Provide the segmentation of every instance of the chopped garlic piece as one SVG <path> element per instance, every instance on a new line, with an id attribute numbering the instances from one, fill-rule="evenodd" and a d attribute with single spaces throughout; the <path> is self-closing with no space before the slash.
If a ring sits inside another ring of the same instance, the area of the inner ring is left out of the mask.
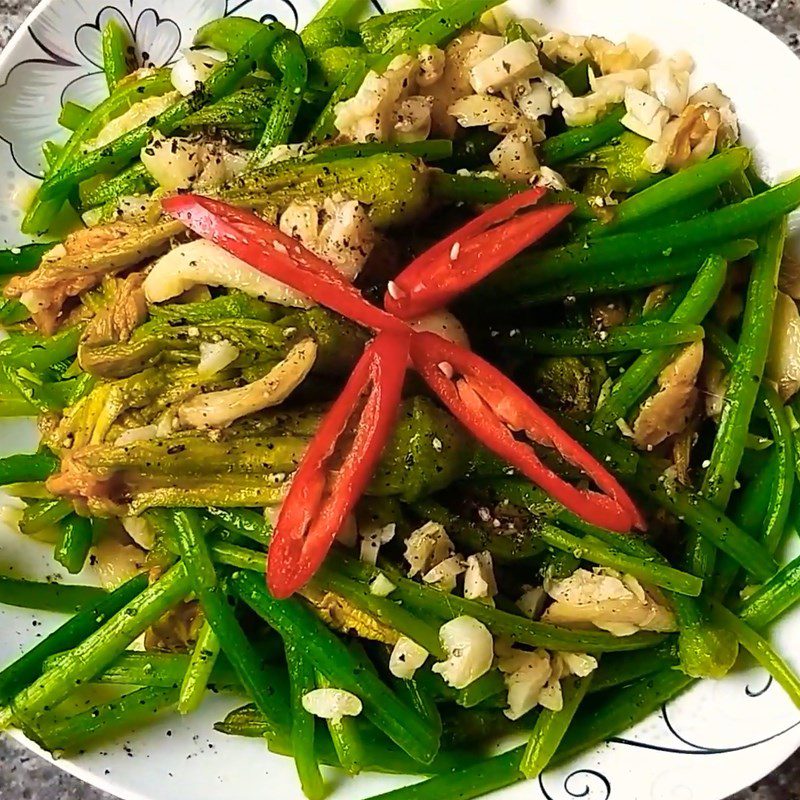
<path id="1" fill-rule="evenodd" d="M 517 106 L 526 118 L 533 120 L 537 120 L 545 116 L 552 114 L 553 108 L 553 99 L 550 88 L 545 83 L 537 81 L 531 84 L 527 92 L 518 97 L 516 101 Z"/>
<path id="2" fill-rule="evenodd" d="M 712 106 L 697 104 L 688 104 L 679 116 L 667 123 L 660 139 L 645 151 L 644 166 L 653 173 L 661 172 L 666 168 L 675 172 L 705 160 L 714 152 L 722 122 L 720 111 Z"/>
<path id="3" fill-rule="evenodd" d="M 446 62 L 446 56 L 444 51 L 434 45 L 424 45 L 419 49 L 418 56 L 420 68 L 420 72 L 417 78 L 418 87 L 427 87 L 438 82 L 442 77 L 444 73 Z"/>
<path id="4" fill-rule="evenodd" d="M 443 526 L 437 523 L 430 521 L 411 533 L 406 542 L 404 557 L 409 564 L 409 577 L 413 577 L 418 574 L 427 572 L 438 564 L 454 555 L 455 549 Z"/>
<path id="5" fill-rule="evenodd" d="M 659 140 L 671 113 L 656 98 L 649 94 L 633 87 L 626 87 L 624 100 L 626 112 L 621 121 L 622 125 L 641 136 L 654 142 Z"/>
<path id="6" fill-rule="evenodd" d="M 547 596 L 543 586 L 527 588 L 523 595 L 515 603 L 525 616 L 533 620 L 537 620 L 541 615 L 544 608 Z"/>
<path id="7" fill-rule="evenodd" d="M 120 520 L 123 527 L 135 544 L 147 551 L 152 550 L 154 546 L 156 537 L 156 533 L 153 527 L 145 517 L 138 516 L 125 516 Z"/>
<path id="8" fill-rule="evenodd" d="M 628 636 L 640 630 L 666 632 L 675 630 L 674 614 L 656 598 L 653 589 L 644 593 L 644 601 L 623 581 L 620 573 L 604 568 L 597 568 L 591 572 L 581 568 L 565 579 L 545 581 L 545 589 L 554 602 L 548 607 L 542 619 L 553 624 L 583 627 L 589 624 L 619 636 Z"/>
<path id="9" fill-rule="evenodd" d="M 657 379 L 658 390 L 643 403 L 633 425 L 633 436 L 635 444 L 641 449 L 648 450 L 659 444 L 669 437 L 682 432 L 687 426 L 698 403 L 699 395 L 697 380 L 703 360 L 704 348 L 701 340 L 684 348 L 680 353 L 659 375 Z"/>
<path id="10" fill-rule="evenodd" d="M 357 716 L 361 713 L 363 706 L 361 700 L 351 693 L 340 689 L 330 688 L 319 688 L 311 691 L 302 696 L 302 707 L 310 714 L 323 719 L 338 720 L 345 716 Z"/>
<path id="11" fill-rule="evenodd" d="M 423 141 L 428 138 L 432 124 L 431 120 L 432 98 L 415 95 L 403 100 L 397 108 L 394 126 L 394 139 L 399 142 L 409 143 Z"/>
<path id="12" fill-rule="evenodd" d="M 412 679 L 416 670 L 424 664 L 429 654 L 427 650 L 409 638 L 401 635 L 393 649 L 390 657 L 389 668 L 391 674 L 398 678 L 406 680 Z"/>
<path id="13" fill-rule="evenodd" d="M 580 653 L 560 652 L 559 654 L 570 674 L 580 677 L 585 677 L 598 668 L 598 659 L 586 654 Z"/>
<path id="14" fill-rule="evenodd" d="M 474 66 L 470 71 L 470 83 L 477 94 L 495 93 L 515 82 L 536 77 L 542 74 L 542 67 L 539 60 L 538 51 L 534 44 L 523 39 L 518 39 L 505 45 L 489 57 Z"/>
<path id="15" fill-rule="evenodd" d="M 465 328 L 453 313 L 443 309 L 429 313 L 410 322 L 411 329 L 418 332 L 430 332 L 467 349 L 471 347 Z M 458 251 L 455 246 L 451 252 L 451 261 L 457 261 Z"/>
<path id="16" fill-rule="evenodd" d="M 492 599 L 497 593 L 497 586 L 494 573 L 492 556 L 489 551 L 483 551 L 469 556 L 466 561 L 466 569 L 464 581 L 464 597 L 468 599 Z"/>
<path id="17" fill-rule="evenodd" d="M 455 117 L 459 124 L 464 128 L 483 126 L 488 126 L 492 132 L 501 133 L 507 133 L 514 129 L 521 118 L 521 112 L 509 101 L 504 98 L 485 95 L 470 95 L 454 102 L 448 109 L 448 113 Z"/>
<path id="18" fill-rule="evenodd" d="M 683 64 L 673 59 L 665 59 L 651 66 L 649 70 L 650 82 L 650 90 L 660 103 L 668 109 L 671 115 L 680 115 L 688 103 L 690 76 L 690 69 L 683 69 Z"/>
<path id="19" fill-rule="evenodd" d="M 396 530 L 396 523 L 390 523 L 385 526 L 363 531 L 361 533 L 360 559 L 367 563 L 376 564 L 379 551 L 381 546 L 389 542 L 394 538 Z"/>
<path id="20" fill-rule="evenodd" d="M 204 48 L 190 48 L 183 51 L 182 57 L 172 66 L 170 79 L 173 86 L 182 96 L 186 97 L 198 89 L 198 84 L 202 85 L 216 67 L 226 59 L 225 54 L 220 51 Z"/>
<path id="21" fill-rule="evenodd" d="M 782 399 L 786 401 L 796 394 L 800 386 L 800 313 L 796 302 L 785 293 L 778 291 L 773 319 L 773 330 L 765 374 L 766 378 L 775 384 Z"/>
<path id="22" fill-rule="evenodd" d="M 382 573 L 379 573 L 370 583 L 370 593 L 379 597 L 386 597 L 392 593 L 397 587 Z"/>
<path id="23" fill-rule="evenodd" d="M 456 554 L 442 561 L 433 567 L 423 575 L 423 581 L 429 584 L 433 584 L 443 591 L 447 592 L 451 592 L 455 589 L 458 576 L 465 572 L 466 565 L 462 556 Z"/>
<path id="24" fill-rule="evenodd" d="M 394 124 L 396 106 L 410 94 L 416 83 L 416 76 L 419 70 L 419 61 L 408 55 L 401 55 L 394 58 L 382 76 L 370 70 L 354 97 L 337 104 L 334 124 L 344 138 L 357 142 L 386 141 L 390 139 Z"/>
<path id="25" fill-rule="evenodd" d="M 512 181 L 527 182 L 535 175 L 540 165 L 534 149 L 533 142 L 530 135 L 524 132 L 510 132 L 491 152 L 489 157 L 502 177 Z"/>
<path id="26" fill-rule="evenodd" d="M 492 635 L 483 623 L 469 616 L 461 616 L 446 623 L 440 628 L 439 635 L 440 641 L 448 656 L 447 660 L 433 665 L 432 671 L 441 675 L 447 684 L 457 689 L 465 688 L 490 670 L 493 659 L 493 642 Z"/>
<path id="27" fill-rule="evenodd" d="M 201 342 L 199 346 L 200 358 L 197 369 L 198 375 L 202 378 L 210 377 L 218 373 L 237 360 L 239 356 L 239 349 L 226 339 L 216 342 Z"/>
<path id="28" fill-rule="evenodd" d="M 508 706 L 503 713 L 510 719 L 515 720 L 521 718 L 538 704 L 540 696 L 551 675 L 550 657 L 546 651 L 541 649 L 532 652 L 512 648 L 499 658 L 498 666 L 503 673 L 508 692 L 507 699 Z"/>

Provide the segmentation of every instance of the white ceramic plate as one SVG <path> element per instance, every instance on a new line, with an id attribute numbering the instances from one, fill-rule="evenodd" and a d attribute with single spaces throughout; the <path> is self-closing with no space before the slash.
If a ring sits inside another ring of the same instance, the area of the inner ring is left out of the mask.
<path id="1" fill-rule="evenodd" d="M 760 668 L 740 671 L 720 682 L 704 682 L 620 738 L 531 783 L 517 785 L 493 797 L 515 800 L 609 800 L 721 800 L 772 771 L 800 746 L 800 714 Z M 107 18 L 118 17 L 134 32 L 139 51 L 157 65 L 169 62 L 180 48 L 189 44 L 198 25 L 228 13 L 277 18 L 293 26 L 311 16 L 314 0 L 45 0 L 16 34 L 0 61 L 0 244 L 19 244 L 19 213 L 12 198 L 41 174 L 41 144 L 61 135 L 55 121 L 60 101 L 71 98 L 89 104 L 101 99 L 104 88 L 99 66 L 99 32 Z M 633 31 L 651 37 L 667 52 L 685 48 L 697 58 L 696 85 L 715 80 L 735 100 L 747 144 L 754 144 L 763 177 L 774 181 L 800 169 L 800 108 L 795 101 L 800 91 L 800 61 L 772 35 L 716 0 L 524 0 L 516 3 L 518 12 L 575 33 L 600 33 L 618 39 Z M 213 697 L 189 719 L 170 718 L 73 761 L 57 761 L 60 767 L 126 800 L 239 800 L 244 796 L 301 799 L 291 760 L 270 755 L 259 741 L 228 738 L 211 730 L 213 723 L 242 701 L 229 697 Z M 0 665 L 8 662 L 61 622 L 55 615 L 30 613 L 0 606 Z M 28 543 L 7 529 L 0 531 L 0 573 L 39 576 L 59 574 L 46 547 Z M 368 775 L 338 783 L 332 796 L 337 800 L 363 798 L 403 783 L 403 779 Z M 36 433 L 31 425 L 0 422 L 0 456 L 34 447 Z M 774 635 L 783 653 L 800 669 L 800 611 L 782 621 Z"/>

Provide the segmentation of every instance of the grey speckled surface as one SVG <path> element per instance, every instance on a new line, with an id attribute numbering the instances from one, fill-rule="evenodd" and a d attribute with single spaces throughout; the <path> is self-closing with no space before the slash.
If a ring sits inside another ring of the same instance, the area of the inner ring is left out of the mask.
<path id="1" fill-rule="evenodd" d="M 0 737 L 0 800 L 112 800 L 109 795 L 93 789 L 62 772 L 5 737 Z M 725 0 L 730 4 L 747 14 L 784 39 L 796 52 L 800 53 L 800 2 L 796 0 Z M 800 752 L 772 775 L 753 787 L 736 795 L 732 800 L 800 800 Z M 4 45 L 30 10 L 36 5 L 36 0 L 0 0 L 0 46 Z M 158 0 L 159 4 L 169 0 Z"/>

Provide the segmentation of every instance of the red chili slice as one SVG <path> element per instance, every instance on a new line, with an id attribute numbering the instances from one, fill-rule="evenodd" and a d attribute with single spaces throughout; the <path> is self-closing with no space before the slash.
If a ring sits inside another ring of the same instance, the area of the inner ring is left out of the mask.
<path id="1" fill-rule="evenodd" d="M 619 483 L 599 462 L 555 423 L 540 407 L 509 379 L 477 355 L 432 333 L 413 334 L 411 342 L 411 362 L 450 411 L 476 438 L 570 510 L 589 523 L 620 532 L 628 532 L 632 527 L 645 528 L 645 521 L 633 502 Z M 602 492 L 580 489 L 565 481 L 541 462 L 530 443 L 516 439 L 513 432 L 523 432 L 531 441 L 555 449 L 566 461 L 582 470 Z"/>
<path id="2" fill-rule="evenodd" d="M 343 391 L 327 413 L 293 477 L 290 489 L 279 513 L 268 555 L 267 576 L 270 591 L 277 598 L 286 598 L 306 584 L 323 562 L 338 533 L 369 482 L 384 447 L 392 432 L 399 408 L 409 352 L 409 336 L 383 332 L 368 346 L 352 373 Z"/>
<path id="3" fill-rule="evenodd" d="M 545 193 L 544 189 L 536 188 L 512 197 L 496 205 L 420 255 L 394 280 L 384 298 L 385 309 L 404 319 L 412 319 L 447 305 L 458 295 L 477 283 L 552 230 L 573 211 L 573 205 L 553 205 L 532 211 L 518 217 L 512 217 L 517 211 L 538 202 Z"/>
<path id="4" fill-rule="evenodd" d="M 219 201 L 193 194 L 168 197 L 161 202 L 164 210 L 202 237 L 209 240 L 264 273 L 307 295 L 317 302 L 366 327 L 378 330 L 407 331 L 405 323 L 368 302 L 352 284 L 330 264 L 314 254 L 293 238 L 283 233 L 275 226 L 248 212 Z"/>

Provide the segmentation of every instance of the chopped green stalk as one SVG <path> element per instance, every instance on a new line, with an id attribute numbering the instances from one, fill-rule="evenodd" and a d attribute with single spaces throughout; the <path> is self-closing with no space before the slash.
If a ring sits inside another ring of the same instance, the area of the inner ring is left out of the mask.
<path id="1" fill-rule="evenodd" d="M 367 722 L 357 717 L 352 719 L 356 726 L 362 741 L 363 762 L 362 771 L 404 775 L 433 774 L 445 773 L 457 768 L 463 763 L 466 756 L 465 751 L 452 751 L 442 752 L 429 764 L 423 764 L 413 759 L 378 732 Z M 260 737 L 266 734 L 266 724 L 262 715 L 251 705 L 230 712 L 224 721 L 215 725 L 215 729 L 225 734 L 250 737 Z M 341 766 L 338 755 L 329 737 L 317 735 L 315 739 L 316 757 L 321 764 L 337 767 Z M 273 737 L 267 741 L 271 752 L 286 756 L 293 756 L 290 740 L 286 739 L 277 739 Z"/>
<path id="2" fill-rule="evenodd" d="M 284 732 L 285 720 L 281 715 L 281 705 L 257 655 L 237 620 L 234 611 L 220 585 L 203 534 L 199 513 L 191 509 L 173 510 L 172 517 L 173 533 L 175 537 L 193 589 L 197 595 L 206 618 L 219 640 L 222 650 L 235 669 L 241 682 L 267 719 L 272 721 L 277 736 Z"/>
<path id="3" fill-rule="evenodd" d="M 56 162 L 60 152 L 61 146 L 51 141 L 46 141 L 42 146 L 42 152 L 48 171 Z"/>
<path id="4" fill-rule="evenodd" d="M 250 165 L 256 167 L 264 163 L 272 148 L 288 141 L 300 107 L 308 78 L 308 67 L 305 53 L 299 36 L 292 31 L 286 31 L 274 48 L 274 57 L 283 74 L 282 80 L 276 96 L 273 100 L 270 113 L 261 139 L 250 159 Z"/>
<path id="5" fill-rule="evenodd" d="M 783 254 L 787 228 L 786 218 L 782 218 L 768 227 L 762 235 L 750 279 L 742 324 L 742 332 L 736 356 L 729 372 L 725 398 L 709 463 L 704 478 L 701 492 L 712 505 L 724 509 L 727 505 L 734 486 L 745 447 L 748 429 L 766 362 L 771 334 L 773 313 L 777 292 L 777 281 Z M 706 578 L 713 573 L 715 558 L 714 546 L 710 541 L 695 534 L 690 542 L 688 553 L 689 568 L 696 574 Z"/>
<path id="6" fill-rule="evenodd" d="M 122 733 L 128 733 L 155 720 L 158 716 L 174 707 L 178 696 L 178 690 L 146 687 L 124 695 L 118 699 L 95 706 L 65 719 L 38 721 L 28 730 L 43 747 L 51 752 L 67 755 L 83 753 L 88 746 Z"/>
<path id="7" fill-rule="evenodd" d="M 589 242 L 579 241 L 561 247 L 518 258 L 512 268 L 502 270 L 481 284 L 480 295 L 496 307 L 508 308 L 509 302 L 524 306 L 528 294 L 534 294 L 547 284 L 590 274 L 599 275 L 606 269 L 622 263 L 641 263 L 663 257 L 711 248 L 758 231 L 771 222 L 784 216 L 800 204 L 800 178 L 796 178 L 750 199 L 712 211 L 696 219 L 652 229 L 643 237 L 640 232 L 623 233 L 615 236 L 593 238 Z"/>
<path id="8" fill-rule="evenodd" d="M 30 310 L 19 301 L 11 298 L 0 298 L 0 326 L 7 327 L 12 326 L 30 319 Z"/>
<path id="9" fill-rule="evenodd" d="M 73 506 L 70 501 L 63 499 L 47 499 L 34 502 L 27 506 L 19 523 L 19 528 L 22 533 L 28 535 L 35 535 L 58 524 L 73 512 Z"/>
<path id="10" fill-rule="evenodd" d="M 767 580 L 779 569 L 774 559 L 764 545 L 752 538 L 699 494 L 668 481 L 654 466 L 642 460 L 636 476 L 631 482 L 636 489 L 682 520 L 693 530 L 712 541 L 717 548 L 727 553 L 759 581 Z"/>
<path id="11" fill-rule="evenodd" d="M 98 185 L 85 192 L 81 186 L 80 193 L 82 209 L 89 209 L 115 202 L 124 197 L 145 194 L 156 187 L 156 183 L 150 176 L 144 164 L 137 162 L 110 179 L 104 180 Z"/>
<path id="12" fill-rule="evenodd" d="M 347 24 L 354 22 L 359 16 L 365 4 L 362 0 L 327 0 L 316 12 L 310 24 L 317 22 L 323 19 L 337 19 Z"/>
<path id="13" fill-rule="evenodd" d="M 454 701 L 463 708 L 472 708 L 499 696 L 505 706 L 506 686 L 503 676 L 497 669 L 493 669 L 471 683 L 462 689 L 456 691 Z"/>
<path id="14" fill-rule="evenodd" d="M 471 766 L 465 767 L 461 766 L 452 772 L 433 777 L 416 784 L 372 796 L 369 800 L 470 800 L 504 788 L 524 779 L 518 767 L 525 747 L 521 746 L 500 755 L 473 762 Z"/>
<path id="15" fill-rule="evenodd" d="M 421 615 L 449 619 L 464 615 L 474 617 L 485 624 L 496 636 L 507 636 L 522 644 L 553 650 L 596 653 L 624 650 L 636 650 L 652 646 L 664 639 L 663 635 L 641 632 L 630 637 L 620 638 L 603 632 L 574 630 L 540 622 L 534 622 L 523 617 L 500 610 L 479 602 L 444 593 L 435 588 L 419 584 L 387 569 L 387 576 L 397 588 L 390 596 L 391 600 L 400 602 L 416 611 Z M 340 562 L 345 572 L 369 579 L 373 571 L 366 565 L 348 560 Z"/>
<path id="16" fill-rule="evenodd" d="M 65 329 L 50 337 L 45 337 L 37 333 L 11 337 L 0 342 L 0 355 L 6 366 L 22 367 L 34 373 L 44 374 L 58 363 L 75 356 L 83 327 L 76 325 Z"/>
<path id="17" fill-rule="evenodd" d="M 321 800 L 325 794 L 325 786 L 316 757 L 314 744 L 315 736 L 315 717 L 305 710 L 302 697 L 316 688 L 314 667 L 307 661 L 301 649 L 302 645 L 286 642 L 286 657 L 289 675 L 292 720 L 291 733 L 291 742 L 296 768 L 303 793 L 310 800 Z"/>
<path id="18" fill-rule="evenodd" d="M 348 46 L 358 41 L 358 35 L 345 26 L 341 19 L 328 17 L 314 20 L 306 25 L 300 32 L 300 36 L 304 48 L 309 58 L 316 59 L 330 49 Z"/>
<path id="19" fill-rule="evenodd" d="M 601 273 L 588 273 L 540 287 L 525 296 L 525 305 L 533 307 L 554 303 L 562 303 L 566 298 L 590 295 L 617 294 L 674 282 L 683 278 L 694 277 L 710 256 L 717 253 L 730 263 L 743 259 L 757 248 L 753 240 L 738 240 L 717 247 L 712 251 L 705 251 L 673 257 L 655 259 L 642 263 L 628 262 L 604 268 Z M 479 306 L 470 303 L 470 307 L 479 310 Z"/>
<path id="20" fill-rule="evenodd" d="M 445 655 L 438 638 L 438 628 L 392 601 L 390 597 L 382 597 L 373 594 L 364 585 L 336 573 L 334 569 L 323 567 L 319 574 L 319 580 L 324 587 L 341 596 L 358 608 L 362 609 L 377 620 L 412 640 L 426 649 L 438 659 L 444 659 Z"/>
<path id="21" fill-rule="evenodd" d="M 472 204 L 496 203 L 528 188 L 527 184 L 509 181 L 496 177 L 481 175 L 450 174 L 445 172 L 434 171 L 431 176 L 431 190 L 433 195 L 442 200 L 454 203 L 461 202 Z M 584 195 L 569 189 L 558 191 L 552 191 L 540 202 L 544 203 L 572 203 L 575 208 L 570 218 L 585 221 L 597 220 L 596 213 Z"/>
<path id="22" fill-rule="evenodd" d="M 540 156 L 542 161 L 549 165 L 557 165 L 589 152 L 595 148 L 606 143 L 613 138 L 625 132 L 621 120 L 625 113 L 624 107 L 618 107 L 596 123 L 588 126 L 573 128 L 561 134 L 551 137 L 543 142 L 540 148 Z"/>
<path id="23" fill-rule="evenodd" d="M 199 707 L 205 694 L 209 681 L 220 651 L 220 642 L 209 622 L 205 621 L 198 635 L 193 653 L 181 686 L 178 708 L 179 713 L 186 714 L 193 712 Z"/>
<path id="24" fill-rule="evenodd" d="M 679 593 L 695 597 L 700 595 L 703 583 L 699 578 L 648 558 L 642 558 L 632 555 L 591 537 L 581 537 L 575 536 L 553 525 L 542 522 L 533 526 L 532 534 L 539 537 L 552 547 L 574 555 L 581 560 L 612 568 L 630 574 L 644 582 Z"/>
<path id="25" fill-rule="evenodd" d="M 554 503 L 551 513 L 565 525 L 581 532 L 583 536 L 576 536 L 540 518 L 540 510 L 547 499 L 540 490 L 523 480 L 495 480 L 491 485 L 496 496 L 525 509 L 534 515 L 530 534 L 541 539 L 555 549 L 572 554 L 577 558 L 629 573 L 646 583 L 652 584 L 677 593 L 698 597 L 702 589 L 702 581 L 693 575 L 673 569 L 659 552 L 645 542 L 634 537 L 622 535 L 589 524 Z"/>
<path id="26" fill-rule="evenodd" d="M 356 721 L 352 718 L 347 716 L 336 719 L 326 719 L 328 731 L 342 769 L 349 775 L 356 775 L 361 771 L 364 759 L 363 744 Z M 321 688 L 335 688 L 322 673 L 316 672 L 316 683 Z"/>
<path id="27" fill-rule="evenodd" d="M 0 576 L 0 603 L 17 607 L 73 614 L 91 605 L 95 605 L 103 598 L 109 596 L 106 591 L 97 587 L 31 581 L 17 578 Z"/>
<path id="28" fill-rule="evenodd" d="M 591 426 L 598 432 L 607 433 L 616 429 L 618 420 L 624 419 L 649 389 L 660 373 L 676 356 L 675 348 L 665 348 L 643 353 L 622 375 L 613 385 L 594 415 Z M 705 263 L 686 296 L 673 314 L 670 321 L 677 324 L 700 324 L 715 302 L 724 284 L 727 272 L 727 264 L 720 256 L 711 256 Z"/>
<path id="29" fill-rule="evenodd" d="M 231 533 L 240 534 L 263 545 L 268 545 L 271 537 L 271 526 L 265 519 L 263 515 L 249 509 L 213 508 L 206 509 L 206 516 Z"/>
<path id="30" fill-rule="evenodd" d="M 127 81 L 118 87 L 110 96 L 87 115 L 65 145 L 48 177 L 54 176 L 76 160 L 81 160 L 83 156 L 82 150 L 86 142 L 94 138 L 109 121 L 125 112 L 136 102 L 171 91 L 172 87 L 169 68 L 155 71 L 138 80 Z M 53 218 L 60 208 L 61 200 L 48 200 L 42 196 L 41 187 L 27 212 L 21 226 L 22 232 L 31 235 L 39 235 L 46 232 Z"/>
<path id="31" fill-rule="evenodd" d="M 320 143 L 335 135 L 336 131 L 335 126 L 336 108 L 339 103 L 352 97 L 358 90 L 368 72 L 368 67 L 365 59 L 361 58 L 353 61 L 343 78 L 340 84 L 333 93 L 308 134 L 308 141 L 315 143 Z"/>
<path id="32" fill-rule="evenodd" d="M 499 4 L 498 0 L 461 0 L 450 4 L 445 7 L 432 10 L 428 16 L 422 19 L 399 40 L 385 46 L 374 68 L 380 75 L 396 56 L 406 53 L 415 53 L 424 45 L 442 45 L 464 27 L 487 11 Z"/>
<path id="33" fill-rule="evenodd" d="M 766 467 L 746 487 L 734 518 L 743 529 L 756 535 L 764 544 L 770 553 L 775 554 L 783 538 L 791 508 L 793 490 L 796 482 L 796 460 L 794 436 L 783 404 L 775 389 L 763 383 L 759 391 L 759 403 L 765 411 L 775 444 L 771 458 Z M 738 572 L 736 565 L 725 556 L 715 570 L 715 595 L 721 598 L 727 594 Z"/>
<path id="34" fill-rule="evenodd" d="M 633 653 L 619 654 L 608 654 L 600 660 L 598 668 L 592 675 L 592 682 L 588 693 L 593 694 L 630 683 L 643 677 L 678 666 L 678 655 L 675 642 L 671 641 L 654 648 Z"/>
<path id="35" fill-rule="evenodd" d="M 800 708 L 800 679 L 786 662 L 780 657 L 767 640 L 760 635 L 737 616 L 719 603 L 713 602 L 713 608 L 714 614 L 719 623 L 733 633 L 744 648 L 765 668 L 778 684 L 782 686 L 794 703 Z"/>
<path id="36" fill-rule="evenodd" d="M 48 452 L 40 452 L 33 454 L 20 454 L 10 456 L 0 459 L 0 485 L 6 485 L 16 483 L 44 481 L 57 470 L 60 461 Z"/>
<path id="37" fill-rule="evenodd" d="M 758 630 L 762 630 L 768 626 L 770 622 L 779 617 L 800 601 L 800 557 L 796 557 L 792 562 L 783 567 L 756 591 L 744 602 L 739 610 L 739 616 L 749 626 Z"/>
<path id="38" fill-rule="evenodd" d="M 426 721 L 400 701 L 392 691 L 372 672 L 361 667 L 359 662 L 336 635 L 331 631 L 308 609 L 296 600 L 276 601 L 267 592 L 262 575 L 241 571 L 233 574 L 231 584 L 237 595 L 281 634 L 285 642 L 303 646 L 306 657 L 337 687 L 353 693 L 362 700 L 366 717 L 412 757 L 423 763 L 431 762 L 438 749 L 438 737 Z"/>
<path id="39" fill-rule="evenodd" d="M 143 591 L 72 650 L 69 659 L 40 677 L 14 697 L 7 708 L 0 712 L 0 726 L 6 727 L 14 720 L 22 724 L 28 723 L 42 712 L 53 708 L 72 693 L 77 687 L 90 681 L 101 672 L 136 638 L 185 597 L 190 590 L 190 583 L 183 565 L 179 564 L 170 569 L 155 583 Z"/>
<path id="40" fill-rule="evenodd" d="M 738 656 L 738 644 L 735 638 L 727 631 L 714 624 L 704 603 L 693 598 L 672 594 L 670 601 L 677 618 L 679 626 L 678 649 L 680 670 L 693 678 L 721 679 L 732 669 Z"/>
<path id="41" fill-rule="evenodd" d="M 93 633 L 144 590 L 147 585 L 147 577 L 139 574 L 111 593 L 100 597 L 96 602 L 81 609 L 78 613 L 14 662 L 0 672 L 0 703 L 6 703 L 30 684 L 40 677 L 45 660 L 52 655 L 77 646 Z"/>
<path id="42" fill-rule="evenodd" d="M 620 325 L 606 330 L 547 328 L 515 328 L 495 341 L 512 351 L 536 355 L 604 355 L 632 351 L 641 351 L 690 343 L 702 340 L 704 333 L 702 325 L 652 321 L 634 325 Z"/>
<path id="43" fill-rule="evenodd" d="M 0 251 L 0 276 L 13 275 L 32 271 L 38 266 L 44 254 L 52 248 L 52 244 L 31 244 Z"/>
<path id="44" fill-rule="evenodd" d="M 414 8 L 370 16 L 359 25 L 358 30 L 366 48 L 372 53 L 380 53 L 400 41 L 412 28 L 426 19 L 431 13 L 430 8 Z"/>
<path id="45" fill-rule="evenodd" d="M 131 70 L 130 57 L 133 49 L 128 32 L 113 18 L 104 27 L 102 33 L 102 40 L 103 70 L 109 90 L 113 91 L 117 85 Z"/>
<path id="46" fill-rule="evenodd" d="M 544 709 L 540 712 L 534 729 L 530 737 L 520 764 L 520 770 L 528 779 L 537 777 L 546 769 L 562 741 L 592 682 L 592 674 L 583 678 L 567 678 L 562 682 L 563 706 L 558 712 Z"/>
<path id="47" fill-rule="evenodd" d="M 445 139 L 433 139 L 417 142 L 379 142 L 353 143 L 329 146 L 318 149 L 310 155 L 315 163 L 332 162 L 348 158 L 364 158 L 383 153 L 404 153 L 421 159 L 426 162 L 435 162 L 450 158 L 453 154 L 453 142 Z"/>
<path id="48" fill-rule="evenodd" d="M 243 48 L 214 69 L 203 85 L 188 97 L 180 100 L 156 117 L 154 124 L 148 122 L 122 135 L 105 147 L 99 148 L 74 159 L 46 179 L 39 190 L 39 197 L 43 200 L 61 201 L 83 181 L 98 174 L 123 168 L 136 157 L 156 131 L 167 136 L 179 127 L 184 118 L 201 106 L 214 101 L 229 93 L 251 69 L 260 56 L 271 48 L 275 40 L 282 32 L 282 26 L 264 27 Z"/>
<path id="49" fill-rule="evenodd" d="M 66 101 L 62 107 L 58 120 L 59 125 L 71 131 L 77 130 L 91 113 L 89 109 L 72 101 Z"/>
<path id="50" fill-rule="evenodd" d="M 93 682 L 113 685 L 144 686 L 163 688 L 180 688 L 183 682 L 190 664 L 191 656 L 180 653 L 169 653 L 126 651 L 105 670 L 96 677 Z M 227 660 L 218 659 L 207 684 L 218 690 L 229 689 L 241 690 L 241 685 L 235 672 Z M 285 685 L 285 671 L 283 667 L 265 664 L 264 668 L 268 672 L 272 684 L 278 687 L 281 695 L 288 705 L 288 692 Z M 57 654 L 46 659 L 44 666 L 45 671 L 57 665 L 69 656 L 69 652 Z M 280 658 L 283 659 L 283 648 L 280 644 Z"/>
<path id="51" fill-rule="evenodd" d="M 638 224 L 675 207 L 679 207 L 706 190 L 718 187 L 749 164 L 751 155 L 747 148 L 737 147 L 726 151 L 694 166 L 679 172 L 632 196 L 621 203 L 614 210 L 613 222 L 599 229 L 598 234 L 603 235 L 615 233 Z"/>
<path id="52" fill-rule="evenodd" d="M 245 46 L 252 38 L 263 30 L 264 24 L 250 17 L 232 15 L 215 19 L 200 27 L 194 38 L 194 46 L 206 46 L 223 51 L 229 55 L 237 52 Z M 258 65 L 263 66 L 266 58 L 270 53 L 265 51 Z"/>
<path id="53" fill-rule="evenodd" d="M 588 93 L 591 87 L 589 76 L 589 71 L 593 66 L 593 62 L 589 59 L 584 59 L 567 68 L 558 75 L 567 86 L 574 96 L 582 96 Z"/>
<path id="54" fill-rule="evenodd" d="M 83 569 L 91 547 L 93 543 L 93 531 L 92 522 L 87 518 L 71 513 L 62 523 L 55 549 L 54 558 L 71 574 L 77 574 Z"/>
<path id="55" fill-rule="evenodd" d="M 279 213 L 294 200 L 320 201 L 337 194 L 364 204 L 374 225 L 384 228 L 407 224 L 428 209 L 430 173 L 413 156 L 398 152 L 384 152 L 365 158 L 344 158 L 337 160 L 335 167 L 317 158 L 279 163 L 241 174 L 221 194 L 222 199 L 235 205 L 244 205 L 260 210 Z"/>

